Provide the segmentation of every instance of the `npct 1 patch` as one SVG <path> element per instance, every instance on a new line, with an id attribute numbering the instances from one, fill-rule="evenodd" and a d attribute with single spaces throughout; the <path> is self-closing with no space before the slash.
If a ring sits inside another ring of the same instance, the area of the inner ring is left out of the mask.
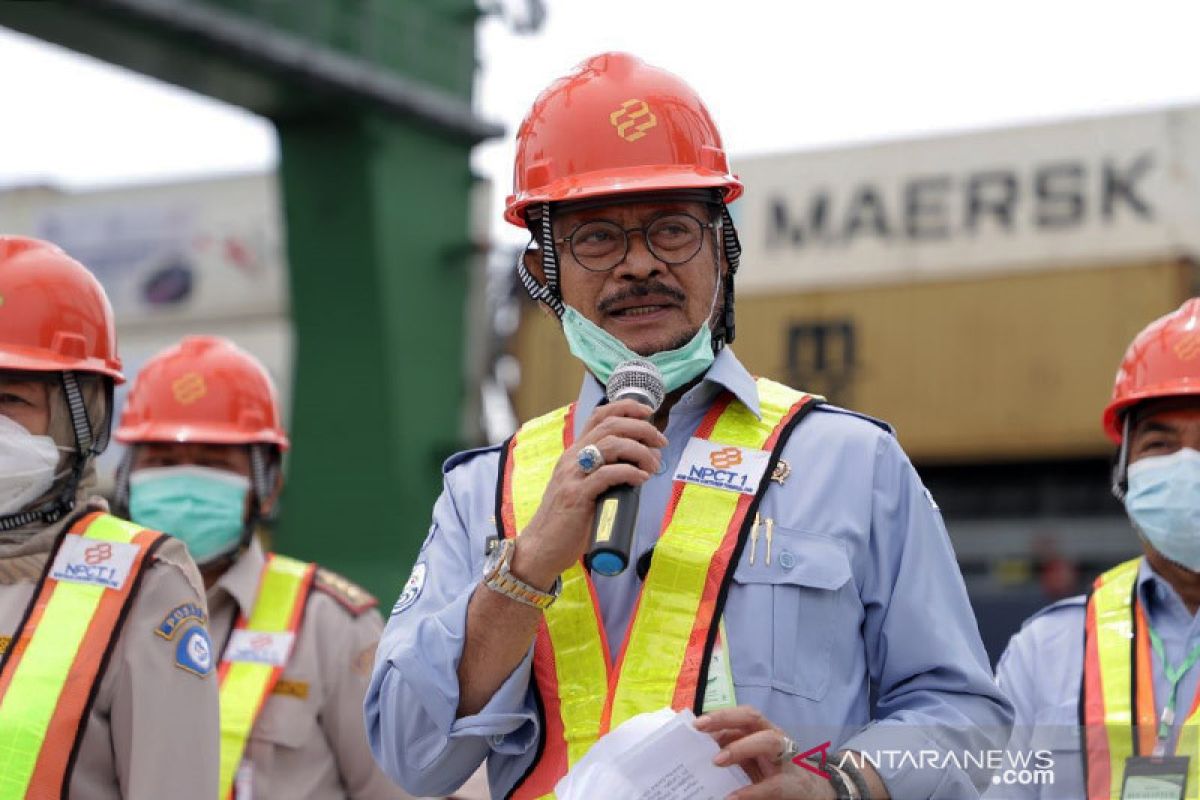
<path id="1" fill-rule="evenodd" d="M 417 564 L 414 568 L 399 597 L 391 612 L 392 617 L 402 612 L 414 604 L 422 592 L 426 581 L 427 573 L 427 565 L 423 562 Z"/>
<path id="2" fill-rule="evenodd" d="M 197 625 L 187 630 L 182 636 L 176 646 L 176 666 L 200 677 L 206 676 L 211 672 L 213 665 L 213 655 L 211 641 L 205 628 Z"/>
<path id="3" fill-rule="evenodd" d="M 241 629 L 233 631 L 222 657 L 224 661 L 257 663 L 280 667 L 286 665 L 291 652 L 294 636 L 292 632 L 268 632 Z"/>
<path id="4" fill-rule="evenodd" d="M 130 573 L 142 545 L 93 539 L 68 533 L 57 553 L 50 574 L 55 580 L 96 585 L 118 590 L 122 589 Z"/>
<path id="5" fill-rule="evenodd" d="M 770 453 L 764 450 L 728 445 L 694 437 L 687 443 L 673 479 L 708 487 L 752 495 L 756 493 L 770 460 Z"/>

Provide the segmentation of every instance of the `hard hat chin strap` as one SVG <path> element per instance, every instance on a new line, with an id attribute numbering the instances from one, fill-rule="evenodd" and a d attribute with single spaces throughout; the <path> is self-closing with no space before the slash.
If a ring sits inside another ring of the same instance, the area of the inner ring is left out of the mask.
<path id="1" fill-rule="evenodd" d="M 1112 493 L 1117 500 L 1123 503 L 1128 487 L 1128 445 L 1133 414 L 1132 408 L 1123 415 L 1122 424 L 1122 434 L 1120 446 L 1112 470 L 1112 482 L 1111 489 Z"/>
<path id="2" fill-rule="evenodd" d="M 543 202 L 536 215 L 531 215 L 529 229 L 540 231 L 539 248 L 545 283 L 540 283 L 525 266 L 525 251 L 518 255 L 517 266 L 518 277 L 527 293 L 534 301 L 543 303 L 551 309 L 560 320 L 565 312 L 565 307 L 561 293 L 557 255 L 553 240 L 551 203 Z M 729 268 L 724 280 L 722 314 L 719 322 L 714 327 L 712 341 L 714 353 L 733 341 L 735 333 L 734 293 L 734 276 L 739 266 L 742 251 L 740 240 L 727 206 L 720 202 L 720 237 L 719 246 L 723 249 Z M 538 234 L 534 233 L 531 237 L 532 243 Z M 531 223 L 535 220 L 539 223 L 536 227 Z"/>

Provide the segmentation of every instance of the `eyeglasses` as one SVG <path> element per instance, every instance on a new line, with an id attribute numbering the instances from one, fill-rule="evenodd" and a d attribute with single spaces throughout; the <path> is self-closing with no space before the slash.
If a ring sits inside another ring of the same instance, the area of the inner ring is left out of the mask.
<path id="1" fill-rule="evenodd" d="M 555 240 L 556 245 L 568 241 L 572 256 L 585 269 L 595 272 L 606 272 L 612 270 L 626 258 L 629 248 L 629 234 L 641 233 L 650 253 L 657 259 L 669 265 L 677 265 L 687 262 L 697 254 L 702 246 L 704 229 L 715 228 L 714 222 L 704 223 L 689 214 L 677 212 L 656 217 L 644 226 L 626 229 L 611 220 L 594 220 L 581 223 L 568 235 Z"/>

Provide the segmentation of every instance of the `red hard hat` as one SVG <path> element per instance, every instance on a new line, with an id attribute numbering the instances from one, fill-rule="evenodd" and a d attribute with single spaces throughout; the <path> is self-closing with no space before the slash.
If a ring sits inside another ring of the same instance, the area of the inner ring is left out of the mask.
<path id="1" fill-rule="evenodd" d="M 113 312 L 101 284 L 84 266 L 53 244 L 29 237 L 0 235 L 0 369 L 34 371 L 71 371 L 99 373 L 119 383 L 124 381 L 116 348 L 116 336 Z"/>
<path id="2" fill-rule="evenodd" d="M 1119 444 L 1122 436 L 1121 414 L 1130 407 L 1145 400 L 1175 396 L 1200 395 L 1200 298 L 1191 298 L 1175 311 L 1154 321 L 1135 337 L 1125 354 L 1116 376 L 1112 398 L 1103 414 L 1103 426 L 1110 439 Z"/>
<path id="3" fill-rule="evenodd" d="M 257 359 L 227 339 L 211 336 L 191 336 L 151 358 L 138 373 L 130 390 L 115 438 L 123 443 L 188 442 L 207 444 L 271 444 L 286 450 L 290 444 L 281 424 L 275 387 L 267 371 Z"/>
<path id="4" fill-rule="evenodd" d="M 505 219 L 514 225 L 525 227 L 525 209 L 532 204 L 583 199 L 609 194 L 712 188 L 722 189 L 725 203 L 740 197 L 744 186 L 730 170 L 719 132 L 704 104 L 693 89 L 676 76 L 626 53 L 607 53 L 590 58 L 541 93 L 519 129 L 514 170 L 514 193 L 506 200 Z"/>

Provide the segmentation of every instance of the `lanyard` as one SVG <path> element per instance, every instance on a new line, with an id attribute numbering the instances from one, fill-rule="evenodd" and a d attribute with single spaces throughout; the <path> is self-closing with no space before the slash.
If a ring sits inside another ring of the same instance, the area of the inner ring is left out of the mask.
<path id="1" fill-rule="evenodd" d="M 1153 650 L 1161 662 L 1164 674 L 1169 684 L 1169 697 L 1164 707 L 1160 718 L 1158 730 L 1158 743 L 1155 748 L 1154 756 L 1163 756 L 1165 749 L 1165 743 L 1169 737 L 1175 720 L 1175 708 L 1179 685 L 1183 677 L 1200 659 L 1200 643 L 1196 644 L 1181 663 L 1172 668 L 1168 661 L 1161 638 L 1147 621 L 1147 627 Z"/>

